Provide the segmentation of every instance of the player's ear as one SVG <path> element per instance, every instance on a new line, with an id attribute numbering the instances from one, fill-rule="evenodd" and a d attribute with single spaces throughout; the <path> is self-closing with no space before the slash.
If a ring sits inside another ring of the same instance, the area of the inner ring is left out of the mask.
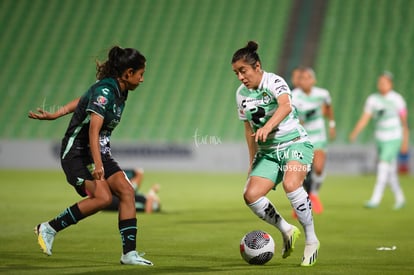
<path id="1" fill-rule="evenodd" d="M 128 68 L 125 72 L 124 74 L 124 78 L 127 79 L 131 76 L 133 75 L 134 71 L 132 68 Z"/>
<path id="2" fill-rule="evenodd" d="M 261 71 L 261 65 L 259 61 L 257 61 L 255 65 L 255 70 L 257 71 Z"/>

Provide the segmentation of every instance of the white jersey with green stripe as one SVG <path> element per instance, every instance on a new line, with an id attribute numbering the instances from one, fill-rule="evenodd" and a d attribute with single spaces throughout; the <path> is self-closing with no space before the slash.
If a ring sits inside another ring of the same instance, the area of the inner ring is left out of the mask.
<path id="1" fill-rule="evenodd" d="M 284 94 L 288 94 L 291 99 L 291 92 L 284 79 L 279 76 L 272 73 L 264 72 L 260 84 L 256 90 L 249 89 L 243 84 L 237 89 L 236 98 L 238 109 L 239 119 L 244 121 L 248 120 L 254 131 L 264 126 L 278 108 L 277 98 Z M 275 149 L 282 144 L 299 137 L 303 138 L 303 140 L 307 140 L 307 133 L 300 123 L 295 110 L 292 105 L 292 110 L 274 130 L 270 133 L 266 142 L 258 142 L 259 149 L 264 150 Z"/>
<path id="2" fill-rule="evenodd" d="M 407 111 L 406 108 L 406 103 L 402 96 L 398 93 L 394 91 L 391 91 L 386 94 L 382 95 L 379 93 L 371 94 L 367 99 L 365 103 L 364 112 L 370 114 L 373 118 L 375 122 L 375 136 L 377 141 L 387 141 L 394 140 L 402 138 L 402 126 L 400 116 L 405 115 Z"/>
<path id="3" fill-rule="evenodd" d="M 325 89 L 317 87 L 312 87 L 311 91 L 307 95 L 302 89 L 297 88 L 292 91 L 292 102 L 297 110 L 299 118 L 306 130 L 309 136 L 309 139 L 314 143 L 327 141 L 325 121 L 323 116 L 322 109 L 323 105 L 331 105 L 331 99 L 329 91 Z"/>

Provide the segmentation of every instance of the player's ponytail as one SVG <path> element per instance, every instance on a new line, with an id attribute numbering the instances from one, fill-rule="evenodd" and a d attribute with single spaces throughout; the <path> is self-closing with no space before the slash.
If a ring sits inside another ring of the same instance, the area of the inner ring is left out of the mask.
<path id="1" fill-rule="evenodd" d="M 121 77 L 125 70 L 131 68 L 136 71 L 145 67 L 146 58 L 137 50 L 132 48 L 122 48 L 118 46 L 112 47 L 108 53 L 108 59 L 103 63 L 97 62 L 97 71 L 96 75 L 98 80 L 109 77 L 118 78 L 116 77 Z"/>
<path id="2" fill-rule="evenodd" d="M 257 52 L 259 45 L 254 41 L 248 41 L 247 45 L 243 48 L 238 49 L 234 54 L 231 62 L 232 64 L 238 61 L 238 60 L 242 60 L 253 67 L 255 66 L 257 62 L 261 63 L 260 58 Z"/>

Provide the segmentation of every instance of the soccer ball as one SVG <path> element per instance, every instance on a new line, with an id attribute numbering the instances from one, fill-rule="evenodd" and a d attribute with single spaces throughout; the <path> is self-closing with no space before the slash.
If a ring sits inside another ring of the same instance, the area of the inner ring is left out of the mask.
<path id="1" fill-rule="evenodd" d="M 240 252 L 242 257 L 247 263 L 255 265 L 262 265 L 266 263 L 271 260 L 274 254 L 274 250 L 275 246 L 274 242 L 272 238 L 269 234 L 265 232 L 260 230 L 256 230 L 249 233 L 244 236 L 241 241 L 240 246 Z"/>

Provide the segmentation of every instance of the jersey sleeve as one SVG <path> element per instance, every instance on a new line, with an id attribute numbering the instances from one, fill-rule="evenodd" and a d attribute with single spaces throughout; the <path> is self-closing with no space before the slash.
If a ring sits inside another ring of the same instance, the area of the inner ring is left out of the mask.
<path id="1" fill-rule="evenodd" d="M 331 96 L 328 90 L 324 90 L 324 104 L 327 104 L 325 105 L 329 106 L 333 103 L 332 102 Z"/>
<path id="2" fill-rule="evenodd" d="M 407 106 L 405 101 L 403 97 L 399 94 L 398 93 L 397 102 L 397 109 L 400 117 L 406 117 L 407 115 Z"/>
<path id="3" fill-rule="evenodd" d="M 236 96 L 237 110 L 239 119 L 243 121 L 246 121 L 247 119 L 244 112 L 243 101 L 243 99 L 239 92 L 240 88 L 237 91 Z"/>
<path id="4" fill-rule="evenodd" d="M 292 104 L 295 105 L 297 101 L 297 99 L 298 89 L 296 88 L 292 90 L 291 89 L 292 100 Z"/>
<path id="5" fill-rule="evenodd" d="M 372 115 L 374 113 L 375 109 L 375 99 L 372 95 L 368 97 L 365 103 L 364 108 L 364 112 L 369 114 Z"/>
<path id="6" fill-rule="evenodd" d="M 284 79 L 280 77 L 275 75 L 276 76 L 269 81 L 273 82 L 269 85 L 271 92 L 272 92 L 274 97 L 277 98 L 281 95 L 284 94 L 291 94 L 291 91 L 289 87 Z"/>
<path id="7" fill-rule="evenodd" d="M 109 104 L 110 98 L 110 88 L 106 86 L 97 86 L 92 92 L 91 96 L 89 100 L 88 105 L 86 109 L 87 112 L 92 112 L 104 118 L 105 117 L 105 113 L 107 109 L 111 104 Z"/>

